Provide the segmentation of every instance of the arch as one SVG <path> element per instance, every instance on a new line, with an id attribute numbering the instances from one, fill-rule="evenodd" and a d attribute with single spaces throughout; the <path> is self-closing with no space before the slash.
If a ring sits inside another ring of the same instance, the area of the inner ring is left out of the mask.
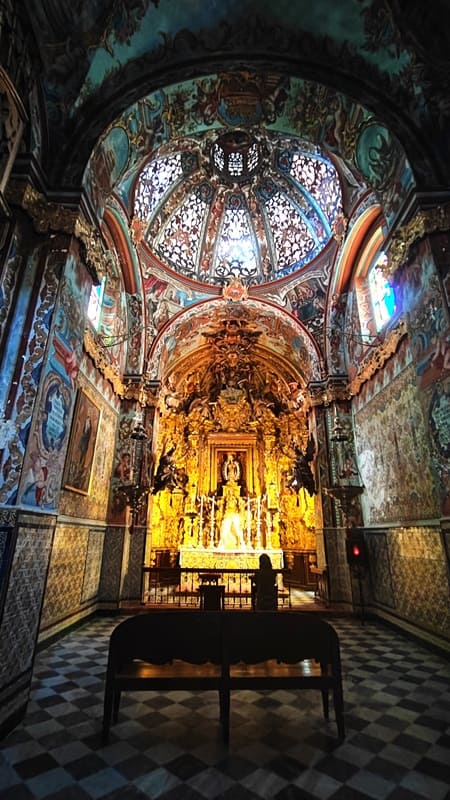
<path id="1" fill-rule="evenodd" d="M 292 315 L 270 302 L 251 299 L 241 303 L 231 304 L 220 298 L 200 302 L 181 312 L 167 322 L 153 342 L 148 356 L 147 379 L 158 380 L 164 375 L 171 372 L 176 366 L 175 352 L 183 352 L 183 361 L 205 347 L 205 334 L 217 332 L 226 320 L 237 321 L 247 330 L 258 335 L 258 346 L 281 363 L 287 363 L 291 371 L 304 385 L 311 381 L 321 380 L 322 374 L 322 361 L 320 352 L 317 344 L 307 329 Z"/>

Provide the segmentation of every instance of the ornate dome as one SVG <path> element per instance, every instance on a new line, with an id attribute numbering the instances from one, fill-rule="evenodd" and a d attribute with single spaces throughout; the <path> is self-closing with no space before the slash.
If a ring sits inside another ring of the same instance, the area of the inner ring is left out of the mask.
<path id="1" fill-rule="evenodd" d="M 333 235 L 333 227 L 342 211 L 342 198 L 339 177 L 334 165 L 318 147 L 296 138 L 263 131 L 221 130 L 198 138 L 192 137 L 171 141 L 170 146 L 161 147 L 141 171 L 136 185 L 134 201 L 134 223 L 140 226 L 142 239 L 162 263 L 183 276 L 208 285 L 222 285 L 237 277 L 250 286 L 280 279 L 302 269 L 320 254 Z"/>

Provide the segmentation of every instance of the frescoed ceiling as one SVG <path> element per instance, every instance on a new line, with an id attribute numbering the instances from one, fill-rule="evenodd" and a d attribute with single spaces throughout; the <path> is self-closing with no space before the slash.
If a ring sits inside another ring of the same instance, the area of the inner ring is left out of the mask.
<path id="1" fill-rule="evenodd" d="M 358 226 L 358 242 L 366 234 L 360 220 L 372 219 L 371 208 L 379 215 L 377 226 L 393 227 L 413 189 L 445 190 L 450 182 L 449 92 L 448 48 L 444 31 L 450 21 L 450 9 L 444 0 L 429 5 L 425 19 L 417 0 L 293 0 L 93 0 L 23 0 L 34 30 L 43 89 L 38 112 L 42 121 L 41 143 L 36 141 L 34 154 L 52 191 L 74 195 L 83 185 L 107 241 L 115 243 L 126 290 L 142 309 L 145 338 L 132 364 L 153 379 L 175 367 L 177 349 L 192 355 L 206 348 L 201 319 L 221 335 L 223 290 L 236 279 L 248 297 L 247 312 L 259 329 L 267 358 L 289 359 L 299 381 L 320 380 L 327 347 L 326 331 L 335 287 L 346 288 L 341 276 L 350 272 L 345 241 Z"/>
<path id="2" fill-rule="evenodd" d="M 49 161 L 53 163 L 51 179 L 56 185 L 69 177 L 76 186 L 97 138 L 124 109 L 149 92 L 186 78 L 235 68 L 278 67 L 282 73 L 312 79 L 360 99 L 402 141 L 409 160 L 414 163 L 418 183 L 432 179 L 436 185 L 446 185 L 450 171 L 450 144 L 448 134 L 448 32 L 450 11 L 447 0 L 433 0 L 424 15 L 421 0 L 317 0 L 314 4 L 303 0 L 223 0 L 207 3 L 202 0 L 95 0 L 89 3 L 73 0 L 24 0 L 23 5 L 32 21 L 41 70 L 48 125 Z M 60 148 L 62 128 L 68 145 Z"/>
<path id="3" fill-rule="evenodd" d="M 274 303 L 298 325 L 297 337 L 310 336 L 310 348 L 324 349 L 328 298 L 332 271 L 338 268 L 343 239 L 369 207 L 383 208 L 385 223 L 390 224 L 413 183 L 412 171 L 399 144 L 371 112 L 341 94 L 317 84 L 274 73 L 245 70 L 209 76 L 178 83 L 141 98 L 112 123 L 94 149 L 84 180 L 99 219 L 108 227 L 112 215 L 121 226 L 122 240 L 128 241 L 130 277 L 128 284 L 142 295 L 147 317 L 145 353 L 158 353 L 159 370 L 164 363 L 165 346 L 160 352 L 154 347 L 160 332 L 174 316 L 211 296 L 218 298 L 229 283 L 238 279 L 253 298 Z M 271 348 L 281 357 L 281 338 L 273 339 Z M 177 324 L 176 342 L 180 343 L 184 327 Z M 191 340 L 183 340 L 183 351 L 191 351 Z"/>

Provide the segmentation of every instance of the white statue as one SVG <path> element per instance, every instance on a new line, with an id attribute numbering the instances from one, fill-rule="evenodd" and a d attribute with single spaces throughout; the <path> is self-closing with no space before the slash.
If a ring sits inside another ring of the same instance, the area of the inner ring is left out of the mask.
<path id="1" fill-rule="evenodd" d="M 245 549 L 245 545 L 240 510 L 239 498 L 233 494 L 229 494 L 226 499 L 223 519 L 221 525 L 220 532 L 219 549 L 230 550 L 240 550 Z"/>
<path id="2" fill-rule="evenodd" d="M 225 483 L 233 482 L 236 483 L 239 481 L 241 473 L 241 467 L 239 462 L 233 453 L 228 453 L 226 459 L 223 463 L 222 468 L 222 476 Z"/>

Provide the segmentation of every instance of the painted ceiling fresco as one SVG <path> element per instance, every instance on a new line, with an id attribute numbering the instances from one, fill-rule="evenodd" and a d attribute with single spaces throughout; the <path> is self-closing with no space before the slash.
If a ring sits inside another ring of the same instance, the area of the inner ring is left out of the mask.
<path id="1" fill-rule="evenodd" d="M 42 135 L 35 137 L 34 153 L 54 191 L 79 191 L 83 183 L 108 242 L 115 242 L 130 314 L 138 331 L 129 349 L 128 370 L 144 367 L 151 377 L 155 355 L 173 369 L 173 341 L 182 339 L 186 353 L 206 346 L 198 325 L 211 303 L 222 304 L 221 293 L 229 281 L 241 280 L 253 303 L 260 303 L 259 323 L 270 306 L 273 328 L 285 325 L 299 379 L 316 379 L 327 338 L 327 323 L 337 307 L 334 296 L 345 268 L 345 244 L 371 208 L 382 209 L 380 223 L 391 228 L 412 188 L 447 188 L 450 179 L 449 80 L 447 35 L 450 11 L 446 0 L 436 0 L 423 16 L 422 4 L 413 0 L 316 0 L 216 0 L 97 0 L 87 3 L 71 0 L 23 0 L 33 24 L 42 77 L 42 101 L 36 99 L 35 116 L 42 118 Z M 267 350 L 284 358 L 282 336 L 263 331 Z M 164 164 L 170 179 L 162 178 L 154 164 Z M 235 151 L 229 137 L 247 144 Z M 244 173 L 235 171 L 236 158 L 244 163 Z"/>
<path id="2" fill-rule="evenodd" d="M 157 379 L 161 374 L 168 374 L 175 369 L 181 353 L 176 346 L 179 341 L 184 341 L 181 360 L 193 367 L 193 354 L 204 349 L 207 362 L 212 358 L 215 340 L 224 341 L 224 347 L 229 344 L 235 345 L 242 338 L 254 337 L 252 352 L 257 345 L 260 354 L 264 351 L 266 360 L 276 359 L 277 369 L 286 372 L 286 378 L 303 386 L 308 382 L 321 379 L 321 365 L 319 351 L 305 329 L 298 325 L 294 319 L 281 310 L 267 304 L 248 300 L 244 305 L 222 301 L 205 302 L 179 315 L 166 325 L 161 335 L 157 338 L 148 358 L 147 380 Z"/>
<path id="3" fill-rule="evenodd" d="M 343 86 L 384 121 L 389 130 L 403 142 L 410 161 L 414 160 L 417 180 L 433 179 L 436 185 L 446 185 L 449 173 L 448 98 L 449 79 L 447 34 L 450 12 L 447 0 L 434 0 L 423 14 L 423 4 L 417 0 L 339 0 L 318 0 L 314 4 L 299 0 L 224 0 L 208 3 L 197 0 L 96 0 L 87 4 L 70 0 L 23 0 L 34 26 L 37 47 L 43 67 L 43 90 L 47 111 L 49 146 L 55 166 L 52 170 L 54 184 L 69 177 L 77 185 L 98 135 L 127 107 L 151 91 L 169 83 L 214 71 L 228 70 L 232 64 L 245 69 L 279 63 L 281 73 L 303 75 L 335 88 Z M 69 143 L 66 149 L 59 148 L 59 160 L 54 158 L 61 129 L 65 130 Z M 423 129 L 425 142 L 418 130 Z"/>
<path id="4" fill-rule="evenodd" d="M 399 144 L 373 114 L 341 94 L 320 85 L 270 72 L 245 71 L 208 76 L 178 83 L 141 98 L 112 123 L 95 148 L 85 174 L 85 184 L 98 215 L 107 231 L 113 216 L 122 242 L 126 244 L 131 287 L 142 296 L 142 304 L 146 311 L 146 353 L 152 353 L 163 370 L 168 337 L 160 350 L 154 350 L 162 330 L 184 310 L 210 297 L 218 297 L 229 282 L 237 278 L 254 297 L 274 303 L 298 325 L 297 337 L 309 333 L 313 348 L 324 347 L 330 281 L 339 264 L 342 240 L 371 206 L 384 209 L 385 221 L 388 225 L 414 181 L 411 170 Z M 190 327 L 176 323 L 177 338 L 184 337 L 183 350 L 191 351 Z M 272 351 L 280 353 L 280 338 L 271 340 Z"/>

